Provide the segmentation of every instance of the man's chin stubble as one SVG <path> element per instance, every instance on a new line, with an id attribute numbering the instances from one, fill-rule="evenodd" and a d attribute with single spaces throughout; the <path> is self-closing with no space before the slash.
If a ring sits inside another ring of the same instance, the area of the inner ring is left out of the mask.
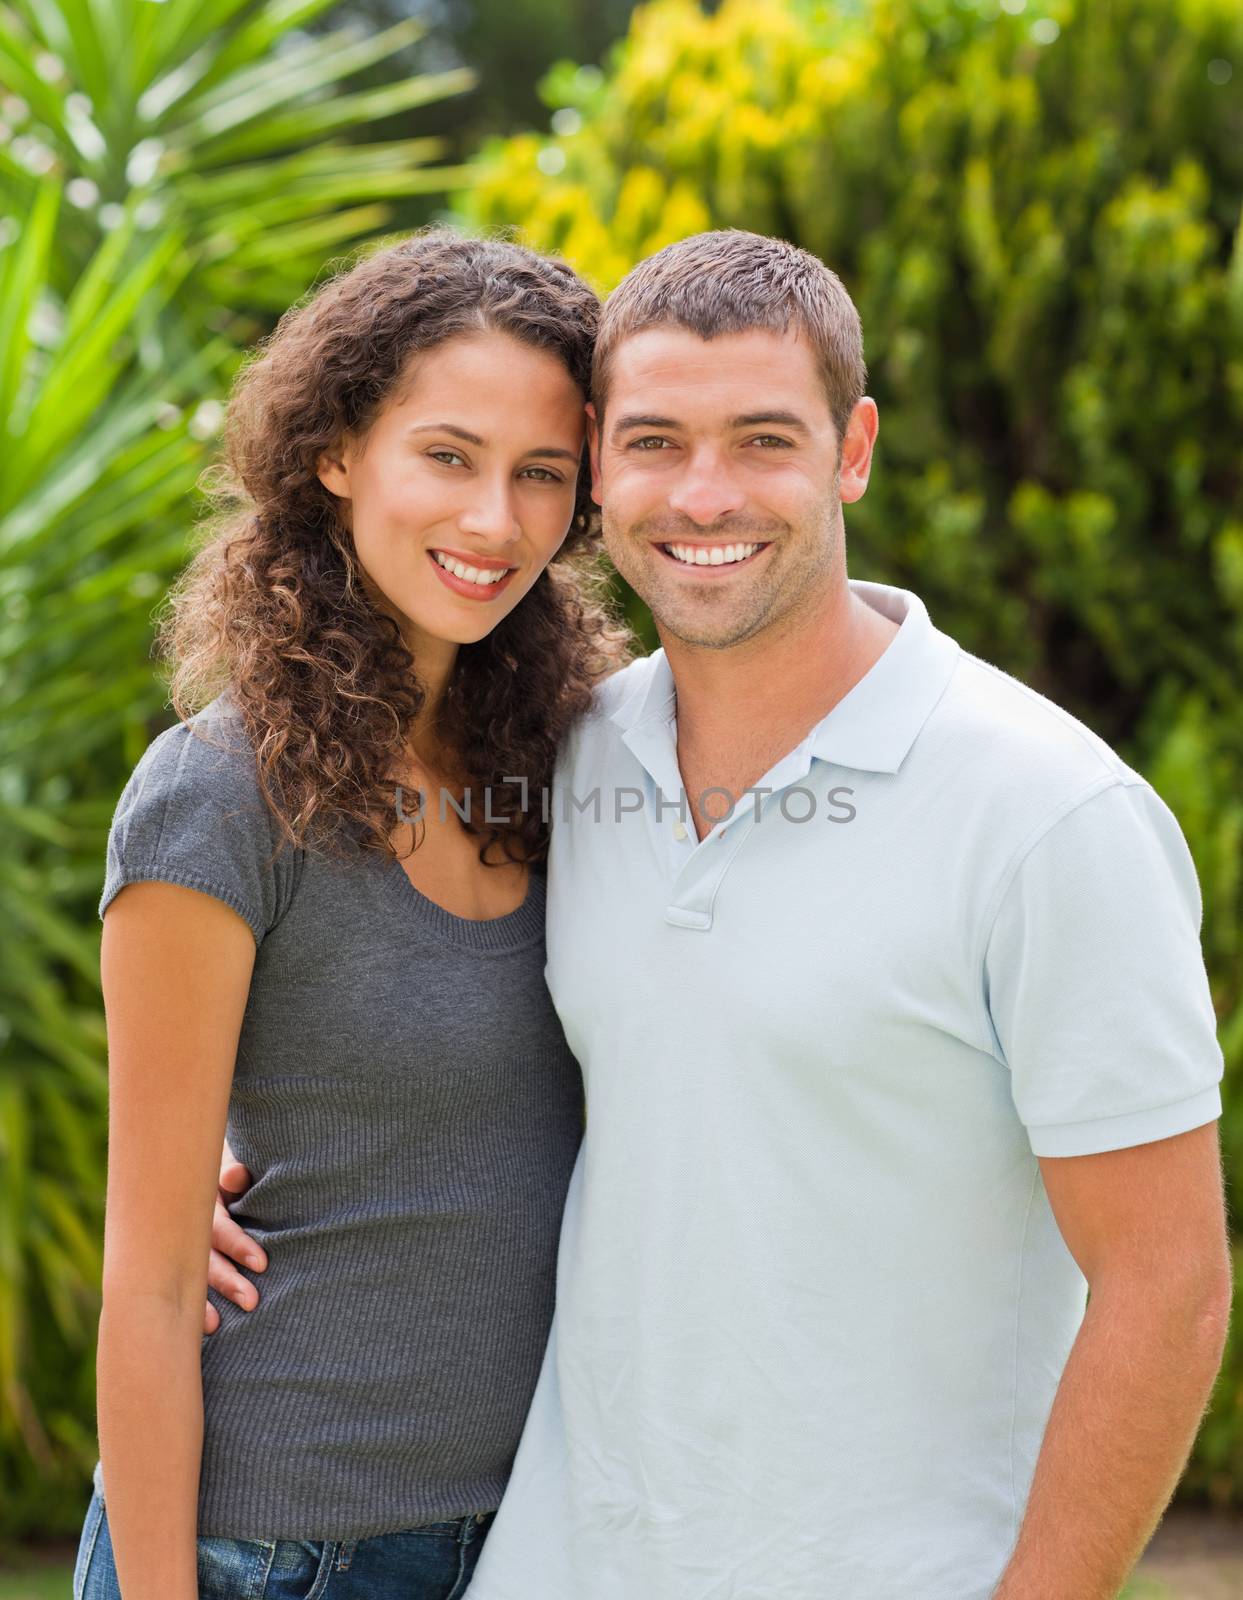
<path id="1" fill-rule="evenodd" d="M 688 647 L 709 650 L 724 650 L 744 644 L 764 631 L 768 624 L 768 613 L 758 618 L 707 630 L 674 620 L 663 619 L 658 612 L 653 611 L 653 617 L 662 636 L 667 636 Z"/>

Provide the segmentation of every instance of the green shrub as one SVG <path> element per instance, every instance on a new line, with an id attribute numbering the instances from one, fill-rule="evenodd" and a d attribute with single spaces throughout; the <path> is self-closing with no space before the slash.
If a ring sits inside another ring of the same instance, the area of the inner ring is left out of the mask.
<path id="1" fill-rule="evenodd" d="M 562 251 L 606 290 L 642 255 L 702 227 L 735 226 L 784 235 L 816 252 L 842 275 L 860 307 L 882 431 L 869 495 L 847 516 L 853 573 L 916 588 L 946 631 L 1079 714 L 1149 776 L 1183 822 L 1204 888 L 1204 944 L 1228 1067 L 1223 1138 L 1229 1174 L 1243 1176 L 1243 882 L 1243 12 L 1235 0 L 1053 0 L 1002 11 L 993 0 L 874 0 L 873 5 L 727 1 L 710 16 L 688 0 L 659 0 L 639 10 L 603 81 L 563 66 L 547 80 L 550 103 L 578 112 L 575 131 L 492 143 L 460 208 L 474 225 L 516 225 L 535 246 Z M 1188 1484 L 1219 1501 L 1243 1501 L 1243 1352 L 1236 1340 Z M 1243 1223 L 1243 1191 L 1234 1192 L 1234 1224 Z"/>

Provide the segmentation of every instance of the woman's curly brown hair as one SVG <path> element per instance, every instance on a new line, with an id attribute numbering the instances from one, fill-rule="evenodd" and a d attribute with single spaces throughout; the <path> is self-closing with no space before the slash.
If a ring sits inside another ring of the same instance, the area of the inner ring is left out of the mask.
<path id="1" fill-rule="evenodd" d="M 260 784 L 285 840 L 334 851 L 347 833 L 356 844 L 393 853 L 394 784 L 425 695 L 396 623 L 369 601 L 351 535 L 316 471 L 319 456 L 347 435 L 362 439 L 403 376 L 408 359 L 458 336 L 494 329 L 558 357 L 587 397 L 599 304 L 592 290 L 564 263 L 500 240 L 475 240 L 442 230 L 423 232 L 363 259 L 289 311 L 239 376 L 230 397 L 216 498 L 224 501 L 204 544 L 171 592 L 158 634 L 175 710 L 183 719 L 226 690 L 256 754 Z M 569 534 L 560 552 L 519 604 L 481 642 L 461 645 L 437 730 L 468 785 L 488 789 L 492 824 L 475 820 L 469 830 L 481 837 L 480 858 L 540 862 L 547 848 L 547 825 L 536 797 L 550 783 L 557 744 L 572 720 L 588 707 L 593 684 L 628 658 L 630 637 L 604 604 L 597 524 L 584 460 Z"/>

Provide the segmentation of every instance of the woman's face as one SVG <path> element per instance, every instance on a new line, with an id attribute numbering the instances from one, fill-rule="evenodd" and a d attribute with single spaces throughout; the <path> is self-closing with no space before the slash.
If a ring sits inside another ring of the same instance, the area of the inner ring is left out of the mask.
<path id="1" fill-rule="evenodd" d="M 320 457 L 318 478 L 341 501 L 373 599 L 395 618 L 416 661 L 431 641 L 463 645 L 484 638 L 519 602 L 564 541 L 572 518 L 585 425 L 585 398 L 559 359 L 494 330 L 462 335 L 417 356 L 365 437 Z"/>

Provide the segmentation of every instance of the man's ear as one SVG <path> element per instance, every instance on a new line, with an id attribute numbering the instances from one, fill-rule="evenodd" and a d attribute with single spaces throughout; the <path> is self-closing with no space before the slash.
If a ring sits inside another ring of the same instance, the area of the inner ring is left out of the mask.
<path id="1" fill-rule="evenodd" d="M 318 456 L 316 463 L 316 474 L 323 486 L 337 497 L 348 501 L 352 498 L 350 480 L 350 474 L 343 443 L 337 442 Z"/>
<path id="2" fill-rule="evenodd" d="M 878 414 L 875 402 L 869 397 L 864 397 L 856 405 L 850 419 L 842 442 L 839 492 L 842 503 L 852 503 L 861 499 L 868 486 L 878 426 Z"/>
<path id="3" fill-rule="evenodd" d="M 591 496 L 597 505 L 602 505 L 602 483 L 600 463 L 600 449 L 601 427 L 594 404 L 589 402 L 586 407 L 588 442 L 591 473 Z"/>

